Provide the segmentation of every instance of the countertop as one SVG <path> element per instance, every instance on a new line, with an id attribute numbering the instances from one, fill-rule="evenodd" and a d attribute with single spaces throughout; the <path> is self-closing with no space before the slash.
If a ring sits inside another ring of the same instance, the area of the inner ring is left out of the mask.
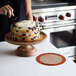
<path id="1" fill-rule="evenodd" d="M 70 59 L 64 55 L 63 54 L 61 55 L 65 56 L 66 60 L 66 62 L 60 65 L 56 66 L 48 66 L 40 64 L 36 61 L 36 57 L 40 54 L 45 53 L 56 53 L 61 54 L 60 50 L 59 50 L 55 47 L 49 42 L 46 40 L 45 41 L 39 44 L 34 45 L 38 51 L 38 54 L 32 57 L 19 57 L 15 55 L 15 51 L 18 46 L 17 45 L 13 45 L 6 42 L 0 42 L 0 76 L 75 76 L 76 72 L 76 64 Z"/>

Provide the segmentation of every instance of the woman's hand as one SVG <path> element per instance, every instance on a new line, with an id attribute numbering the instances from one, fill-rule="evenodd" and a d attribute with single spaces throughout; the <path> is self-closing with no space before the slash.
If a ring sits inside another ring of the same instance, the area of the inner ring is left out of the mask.
<path id="1" fill-rule="evenodd" d="M 10 19 L 11 16 L 14 16 L 13 9 L 11 6 L 7 5 L 6 5 L 0 8 L 0 14 L 5 15 L 9 14 L 8 15 Z"/>

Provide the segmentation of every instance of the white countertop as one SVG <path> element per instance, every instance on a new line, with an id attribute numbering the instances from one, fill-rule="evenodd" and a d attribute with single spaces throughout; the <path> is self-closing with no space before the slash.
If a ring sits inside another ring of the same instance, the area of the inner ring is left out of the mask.
<path id="1" fill-rule="evenodd" d="M 76 72 L 76 65 L 73 61 L 69 59 L 65 56 L 66 58 L 66 62 L 60 65 L 56 66 L 47 66 L 40 64 L 36 61 L 36 58 L 39 54 L 52 52 L 55 53 L 60 53 L 57 48 L 54 47 L 51 43 L 46 40 L 45 41 L 39 44 L 35 45 L 34 45 L 38 51 L 39 53 L 36 55 L 32 57 L 19 57 L 15 55 L 15 51 L 13 50 L 16 50 L 17 46 L 15 45 L 10 44 L 6 42 L 0 42 L 0 76 L 75 76 Z"/>

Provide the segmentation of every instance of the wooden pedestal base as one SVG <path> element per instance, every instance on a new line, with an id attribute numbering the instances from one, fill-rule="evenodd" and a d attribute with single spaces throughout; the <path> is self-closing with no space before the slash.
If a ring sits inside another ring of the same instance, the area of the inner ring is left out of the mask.
<path id="1" fill-rule="evenodd" d="M 32 45 L 40 43 L 46 39 L 47 37 L 47 35 L 45 33 L 41 32 L 40 33 L 40 38 L 38 40 L 27 42 L 22 42 L 14 41 L 11 37 L 11 32 L 9 33 L 5 36 L 5 40 L 10 43 L 16 45 L 21 45 L 17 48 L 16 53 L 16 55 L 23 57 L 29 57 L 37 54 L 37 51 L 33 45 L 32 47 Z"/>
<path id="2" fill-rule="evenodd" d="M 22 45 L 18 47 L 16 51 L 16 55 L 23 57 L 28 57 L 36 55 L 38 52 L 34 46 L 30 45 Z"/>

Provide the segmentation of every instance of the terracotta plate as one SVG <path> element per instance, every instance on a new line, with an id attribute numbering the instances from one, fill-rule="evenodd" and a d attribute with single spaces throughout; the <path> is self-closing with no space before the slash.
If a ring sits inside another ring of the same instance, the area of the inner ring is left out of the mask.
<path id="1" fill-rule="evenodd" d="M 45 65 L 54 66 L 62 64 L 66 61 L 65 57 L 59 54 L 53 53 L 45 53 L 43 54 L 42 54 L 38 56 L 37 57 L 36 59 L 38 63 Z"/>

